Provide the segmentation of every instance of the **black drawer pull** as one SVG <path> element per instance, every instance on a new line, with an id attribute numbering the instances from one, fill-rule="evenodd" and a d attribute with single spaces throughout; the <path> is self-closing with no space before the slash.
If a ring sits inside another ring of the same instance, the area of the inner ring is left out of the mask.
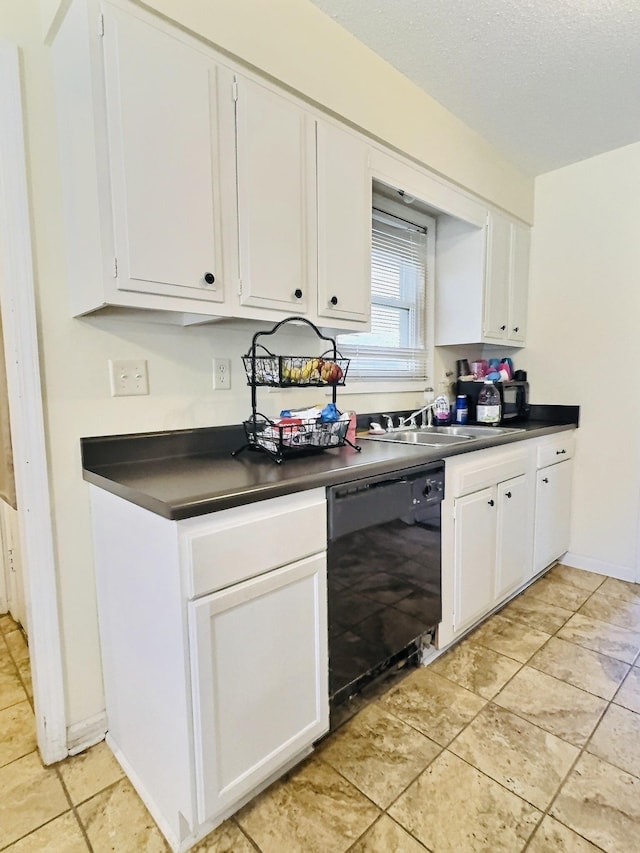
<path id="1" fill-rule="evenodd" d="M 556 455 L 562 455 L 567 453 L 566 449 L 561 449 L 563 450 L 556 451 Z"/>

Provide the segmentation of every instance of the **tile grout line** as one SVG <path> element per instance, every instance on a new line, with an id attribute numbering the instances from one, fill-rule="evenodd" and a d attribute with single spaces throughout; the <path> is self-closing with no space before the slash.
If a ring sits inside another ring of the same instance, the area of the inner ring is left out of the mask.
<path id="1" fill-rule="evenodd" d="M 68 801 L 70 805 L 70 809 L 73 813 L 77 823 L 79 825 L 80 829 L 88 848 L 89 853 L 95 853 L 83 822 L 81 819 L 77 809 L 78 804 L 74 804 L 71 796 L 58 765 L 54 769 L 59 780 L 62 786 Z"/>
<path id="2" fill-rule="evenodd" d="M 449 748 L 454 741 L 465 731 L 490 704 L 496 704 L 492 702 L 498 694 L 502 690 L 507 686 L 524 667 L 528 665 L 528 661 L 537 653 L 538 650 L 532 654 L 528 660 L 524 662 L 508 657 L 508 655 L 501 655 L 504 657 L 514 662 L 519 664 L 519 668 L 510 676 L 491 699 L 487 699 L 479 694 L 471 690 L 467 691 L 478 697 L 485 700 L 485 704 L 483 706 L 465 725 L 445 746 L 442 746 L 431 737 L 429 735 L 425 735 L 425 733 L 406 720 L 400 717 L 390 709 L 385 708 L 386 711 L 397 719 L 402 723 L 408 726 L 418 733 L 427 738 L 438 746 L 441 747 L 440 750 L 431 760 L 407 785 L 395 798 L 383 811 L 383 814 L 387 814 L 388 817 L 398 823 L 392 816 L 388 814 L 388 810 L 394 806 L 398 801 L 415 782 L 433 763 L 433 762 L 445 752 L 450 752 Z M 524 798 L 515 793 L 505 786 L 464 759 L 451 752 L 450 754 L 454 755 L 461 760 L 470 767 L 492 781 L 506 791 L 512 795 L 518 797 L 528 804 L 533 808 L 535 808 L 538 812 L 542 812 L 542 810 Z M 487 649 L 495 654 L 503 654 L 498 652 L 472 640 L 473 629 L 464 635 L 464 637 L 461 637 L 459 643 L 463 640 L 474 643 L 482 648 Z M 533 829 L 531 834 L 525 843 L 525 847 L 528 846 L 529 842 L 539 827 L 547 812 L 544 812 L 540 820 Z M 545 733 L 550 734 L 547 730 L 524 718 L 514 712 L 509 712 L 512 713 L 520 719 L 534 726 Z M 459 688 L 469 690 L 466 688 L 454 681 L 448 678 L 440 673 L 436 673 L 452 684 Z M 549 639 L 539 648 L 543 648 L 549 641 L 566 623 L 567 619 L 563 625 L 558 628 L 554 634 L 549 634 Z M 533 627 L 525 623 L 520 623 L 515 620 L 508 620 L 515 623 L 519 627 Z M 358 790 L 360 790 L 357 786 L 345 777 L 339 771 L 335 771 L 337 772 Z M 412 838 L 416 837 L 405 827 L 401 824 L 397 824 L 400 826 L 406 831 L 407 831 Z M 569 743 L 570 745 L 580 749 L 576 744 L 571 744 L 563 738 L 558 738 L 566 743 Z M 576 762 L 582 753 L 580 751 L 576 758 Z M 601 717 L 598 720 L 598 724 L 594 728 L 594 732 L 599 724 Z M 400 689 L 400 685 L 392 691 L 395 692 L 396 689 Z M 360 791 L 364 796 L 368 796 L 364 792 Z M 566 780 L 566 776 L 564 781 L 563 779 L 562 785 Z M 370 827 L 363 834 L 369 831 Z M 373 804 L 380 808 L 377 804 Z M 542 602 L 546 604 L 548 602 Z M 491 614 L 492 616 L 497 614 Z M 542 633 L 548 633 L 547 631 Z M 374 823 L 377 822 L 378 818 Z M 421 844 L 423 842 L 418 842 Z M 495 612 L 499 613 L 500 611 Z M 428 669 L 428 665 L 426 668 Z M 553 736 L 559 737 L 555 735 Z M 572 765 L 572 769 L 574 765 Z"/>
<path id="3" fill-rule="evenodd" d="M 246 838 L 248 842 L 258 853 L 262 853 L 262 850 L 259 846 L 245 829 L 241 825 L 237 819 L 236 816 L 237 813 L 234 813 L 229 819 L 238 829 L 244 838 Z M 199 843 L 205 841 L 208 836 L 205 836 Z M 214 828 L 213 832 L 217 831 Z"/>
<path id="4" fill-rule="evenodd" d="M 428 768 L 443 752 L 449 751 L 449 748 L 454 741 L 466 730 L 489 705 L 493 704 L 493 700 L 498 693 L 506 687 L 525 666 L 531 666 L 530 662 L 537 653 L 547 646 L 552 637 L 556 637 L 569 620 L 572 617 L 568 617 L 568 619 L 553 633 L 549 635 L 549 639 L 544 642 L 542 646 L 538 649 L 529 657 L 527 661 L 522 662 L 511 658 L 507 655 L 502 655 L 507 659 L 512 660 L 519 665 L 518 669 L 513 673 L 491 699 L 486 699 L 473 691 L 469 691 L 485 701 L 483 706 L 448 743 L 447 746 L 442 746 L 435 741 L 430 737 L 405 720 L 398 716 L 392 711 L 385 708 L 385 711 L 397 719 L 405 725 L 417 732 L 421 735 L 437 745 L 440 748 L 438 752 L 418 774 L 414 777 L 397 797 L 387 807 L 383 809 L 375 803 L 351 781 L 345 777 L 331 765 L 327 762 L 320 758 L 318 758 L 321 762 L 328 765 L 358 791 L 361 795 L 365 797 L 379 810 L 379 814 L 369 827 L 352 843 L 348 849 L 351 850 L 366 833 L 374 826 L 378 823 L 382 816 L 385 815 L 389 817 L 395 824 L 399 826 L 420 844 L 420 846 L 426 850 L 428 850 L 414 835 L 401 824 L 388 814 L 388 811 L 408 789 Z M 523 851 L 529 847 L 530 843 L 545 817 L 548 815 L 569 777 L 572 773 L 577 763 L 586 752 L 604 716 L 614 702 L 615 697 L 633 667 L 637 662 L 640 655 L 640 648 L 634 657 L 634 661 L 630 664 L 626 661 L 620 661 L 629 667 L 624 677 L 621 681 L 611 699 L 604 699 L 604 697 L 598 696 L 601 699 L 606 703 L 606 705 L 598 719 L 596 724 L 582 747 L 578 747 L 579 751 L 571 767 L 558 787 L 546 810 L 538 809 L 538 807 L 531 805 L 539 811 L 542 812 L 542 816 L 539 822 L 533 830 L 525 844 Z M 88 839 L 85 828 L 77 813 L 76 807 L 72 802 L 68 791 L 59 771 L 56 767 L 56 772 L 63 786 L 67 800 L 68 801 L 75 816 L 81 828 L 82 833 L 89 848 L 89 851 L 94 851 Z M 10 648 L 8 649 L 12 662 L 16 670 L 21 683 L 30 702 L 32 705 L 32 701 L 27 692 L 18 667 Z M 243 836 L 247 838 L 248 842 L 259 851 L 261 851 L 259 847 L 237 822 L 234 815 L 232 818 L 234 822 L 238 827 Z M 607 578 L 603 577 L 603 581 L 597 589 L 592 590 L 578 610 L 572 611 L 572 616 L 576 614 L 580 608 L 590 600 L 592 596 L 599 592 L 602 585 Z M 602 620 L 597 620 L 602 622 L 607 625 L 624 630 L 632 631 L 631 629 Z M 563 680 L 563 679 L 550 675 L 550 673 L 544 673 L 563 683 L 569 684 L 577 689 L 584 689 Z M 453 681 L 446 676 L 440 673 L 436 673 L 458 687 L 462 687 L 463 686 L 456 683 L 458 682 Z M 513 622 L 524 628 L 527 627 L 532 627 L 523 622 L 518 622 L 518 620 L 510 619 Z M 500 785 L 500 783 L 492 779 L 495 783 L 499 785 L 514 796 L 520 796 L 504 786 Z M 483 775 L 487 775 L 473 765 L 463 759 L 460 759 Z M 483 648 L 488 649 L 496 654 L 503 654 L 500 652 L 496 652 L 495 650 L 476 642 L 476 645 L 480 646 Z M 624 604 L 632 603 L 612 596 L 607 596 L 607 598 L 611 598 Z M 476 641 L 470 640 L 471 634 L 459 639 L 468 639 L 472 642 Z M 572 643 L 580 648 L 586 649 L 587 647 L 582 646 L 578 643 Z M 604 655 L 605 657 L 609 657 L 613 660 L 619 661 L 619 659 L 608 655 Z M 32 830 L 32 833 L 27 833 L 26 837 L 41 828 L 37 826 L 36 830 Z M 583 690 L 590 695 L 597 696 L 597 694 L 593 694 L 587 690 Z M 535 599 L 547 605 L 548 603 L 541 599 Z M 604 654 L 592 649 L 590 650 L 596 654 Z M 537 725 L 528 720 L 524 720 L 532 725 Z M 535 726 L 546 732 L 547 730 L 539 726 Z M 502 611 L 497 611 L 497 613 L 491 615 L 497 615 Z M 42 826 L 52 821 L 48 821 L 41 825 Z M 400 685 L 394 685 L 394 691 L 398 686 Z M 520 797 L 526 802 L 528 802 L 524 797 Z M 104 790 L 112 786 L 109 784 Z M 576 832 L 569 827 L 568 827 L 572 832 Z M 582 837 L 579 833 L 575 833 L 580 837 Z M 573 642 L 570 640 L 566 640 L 566 642 Z M 490 780 L 493 777 L 487 776 Z M 606 595 L 606 593 L 601 593 L 602 595 Z M 575 747 L 577 744 L 571 744 Z M 506 619 L 510 617 L 502 617 Z M 539 670 L 540 672 L 544 672 L 543 670 Z M 407 676 L 411 674 L 407 672 Z M 361 709 L 356 713 L 360 713 Z M 66 815 L 66 812 L 61 813 Z M 586 592 L 588 590 L 582 590 Z M 594 618 L 593 616 L 588 618 Z M 561 738 L 559 739 L 563 740 L 565 739 Z M 558 821 L 563 825 L 561 821 Z M 14 762 L 9 762 L 10 764 Z M 16 843 L 15 841 L 11 843 Z M 520 715 L 515 714 L 516 716 Z M 61 815 L 56 816 L 60 817 Z M 56 818 L 51 819 L 55 820 Z"/>
<path id="5" fill-rule="evenodd" d="M 541 813 L 541 817 L 539 821 L 532 831 L 524 846 L 523 851 L 527 849 L 530 843 L 546 816 L 554 816 L 549 815 L 550 809 L 551 809 L 567 780 L 573 771 L 577 763 L 585 752 L 587 752 L 587 748 L 592 739 L 604 716 L 612 704 L 615 704 L 614 699 L 622 684 L 628 675 L 633 665 L 626 662 L 620 662 L 630 667 L 618 686 L 611 699 L 606 699 L 590 692 L 591 691 L 584 690 L 584 692 L 589 694 L 606 702 L 606 704 L 598 718 L 596 723 L 584 744 L 580 746 L 565 739 L 551 732 L 512 711 L 506 710 L 523 720 L 548 734 L 551 734 L 568 744 L 578 749 L 579 751 L 571 765 L 567 773 L 558 787 L 554 795 L 545 810 L 543 810 L 531 803 L 524 797 L 522 797 L 511 790 L 469 762 L 459 756 L 458 757 L 473 769 L 490 779 L 509 793 L 520 798 Z M 502 656 L 508 659 L 520 664 L 519 668 L 505 682 L 492 698 L 486 701 L 485 705 L 483 707 L 460 731 L 448 744 L 447 746 L 443 747 L 439 753 L 429 763 L 407 786 L 385 810 L 386 814 L 388 810 L 399 799 L 425 770 L 445 751 L 450 751 L 449 747 L 468 727 L 472 725 L 476 718 L 491 704 L 497 704 L 492 701 L 516 676 L 524 667 L 529 665 L 532 658 L 543 648 L 548 644 L 553 637 L 556 637 L 560 630 L 564 627 L 571 617 L 568 617 L 562 625 L 557 628 L 554 632 L 549 634 L 549 638 L 544 642 L 542 646 L 538 649 L 529 657 L 527 661 L 523 662 L 514 659 L 497 651 L 472 640 L 472 632 L 465 635 L 461 640 L 465 639 L 466 640 L 491 651 L 496 654 L 502 654 Z M 589 594 L 585 600 L 580 606 L 581 607 L 598 591 L 606 579 L 605 577 L 601 584 L 592 591 L 586 590 L 584 588 L 576 587 L 577 589 L 581 589 L 585 592 L 589 592 Z M 525 622 L 518 622 L 518 620 L 508 620 L 523 628 L 532 626 Z M 555 677 L 540 670 L 544 674 L 549 675 L 562 683 L 564 683 L 574 687 L 577 689 L 583 689 L 571 684 L 571 683 Z M 464 689 L 464 687 L 441 673 L 437 673 L 453 684 Z M 640 654 L 640 649 L 639 651 L 634 659 L 634 663 Z M 564 826 L 567 826 L 556 818 L 553 818 Z M 549 603 L 539 599 L 535 599 L 545 604 Z M 500 613 L 502 611 L 496 611 L 492 616 Z M 585 648 L 576 643 L 573 644 L 581 648 Z M 565 827 L 571 831 L 576 832 L 570 827 Z M 576 610 L 572 612 L 572 616 L 579 611 Z M 575 832 L 579 837 L 583 837 L 579 833 Z M 602 624 L 610 625 L 613 623 L 605 623 Z M 410 726 L 405 720 L 401 720 Z M 593 846 L 599 849 L 595 843 Z M 476 693 L 481 698 L 485 698 Z M 613 626 L 617 628 L 622 626 Z M 455 753 L 451 753 L 452 755 L 456 755 Z M 610 765 L 614 767 L 616 765 Z M 615 768 L 619 770 L 621 768 Z"/>
<path id="6" fill-rule="evenodd" d="M 594 846 L 597 850 L 601 851 L 603 848 L 600 848 L 588 839 L 584 838 L 581 834 L 571 827 L 567 825 L 551 814 L 551 811 L 560 794 L 568 780 L 573 773 L 576 766 L 585 752 L 587 747 L 608 709 L 613 701 L 613 697 L 609 700 L 602 700 L 607 702 L 604 708 L 585 743 L 580 747 L 578 747 L 579 750 L 575 758 L 561 782 L 559 784 L 555 792 L 544 811 L 536 829 L 531 833 L 521 853 L 526 853 L 536 833 L 544 821 L 547 816 L 555 820 L 570 831 L 575 833 L 579 837 L 583 839 Z M 552 636 L 561 639 L 557 635 L 564 627 L 571 617 L 568 618 L 562 626 L 560 626 Z M 628 674 L 627 672 L 614 693 L 614 696 Z M 595 590 L 586 598 L 584 603 L 589 600 L 595 591 Z M 600 589 L 601 584 L 595 589 Z M 577 611 L 573 611 L 575 616 Z"/>
<path id="7" fill-rule="evenodd" d="M 3 630 L 2 634 L 8 653 L 16 673 L 16 675 L 24 691 L 26 699 L 29 703 L 33 713 L 35 713 L 35 710 L 33 697 L 30 693 L 20 670 L 20 667 L 10 646 L 7 640 L 7 634 Z M 7 633 L 19 632 L 22 635 L 27 647 L 27 652 L 29 653 L 28 641 L 23 629 L 17 623 L 13 623 L 17 626 Z M 30 663 L 30 656 L 29 658 L 29 665 Z"/>

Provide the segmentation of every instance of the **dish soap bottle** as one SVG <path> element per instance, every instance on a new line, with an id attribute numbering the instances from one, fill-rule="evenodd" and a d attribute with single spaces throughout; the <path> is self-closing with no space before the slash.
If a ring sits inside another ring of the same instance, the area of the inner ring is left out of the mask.
<path id="1" fill-rule="evenodd" d="M 477 422 L 490 425 L 496 425 L 500 423 L 501 417 L 501 403 L 499 391 L 491 380 L 486 380 L 479 392 L 477 402 Z"/>
<path id="2" fill-rule="evenodd" d="M 439 385 L 439 391 L 434 403 L 435 415 L 435 425 L 438 426 L 448 425 L 450 421 L 450 405 L 447 388 L 447 383 L 444 379 Z"/>

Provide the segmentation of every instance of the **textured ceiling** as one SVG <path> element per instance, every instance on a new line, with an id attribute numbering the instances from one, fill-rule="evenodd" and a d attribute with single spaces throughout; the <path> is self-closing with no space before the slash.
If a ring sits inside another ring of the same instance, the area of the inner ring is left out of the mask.
<path id="1" fill-rule="evenodd" d="M 310 0 L 318 7 L 480 134 L 527 174 L 536 175 L 640 140 L 640 0 L 385 0 Z"/>

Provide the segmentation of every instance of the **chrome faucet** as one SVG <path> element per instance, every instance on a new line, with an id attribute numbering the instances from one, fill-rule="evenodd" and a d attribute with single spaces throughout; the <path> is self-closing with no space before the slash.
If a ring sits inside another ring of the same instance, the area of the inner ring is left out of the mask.
<path id="1" fill-rule="evenodd" d="M 386 419 L 386 431 L 389 432 L 394 430 L 395 428 L 393 424 L 393 419 L 391 415 L 385 414 L 381 415 Z"/>
<path id="2" fill-rule="evenodd" d="M 424 418 L 427 417 L 428 426 L 431 426 L 431 422 L 433 411 L 433 404 L 430 403 L 415 411 L 405 418 L 399 418 L 398 426 L 397 429 L 409 428 L 412 429 L 417 429 L 417 417 L 422 416 L 422 421 L 421 428 L 425 428 Z M 385 415 L 384 417 L 389 417 Z"/>

